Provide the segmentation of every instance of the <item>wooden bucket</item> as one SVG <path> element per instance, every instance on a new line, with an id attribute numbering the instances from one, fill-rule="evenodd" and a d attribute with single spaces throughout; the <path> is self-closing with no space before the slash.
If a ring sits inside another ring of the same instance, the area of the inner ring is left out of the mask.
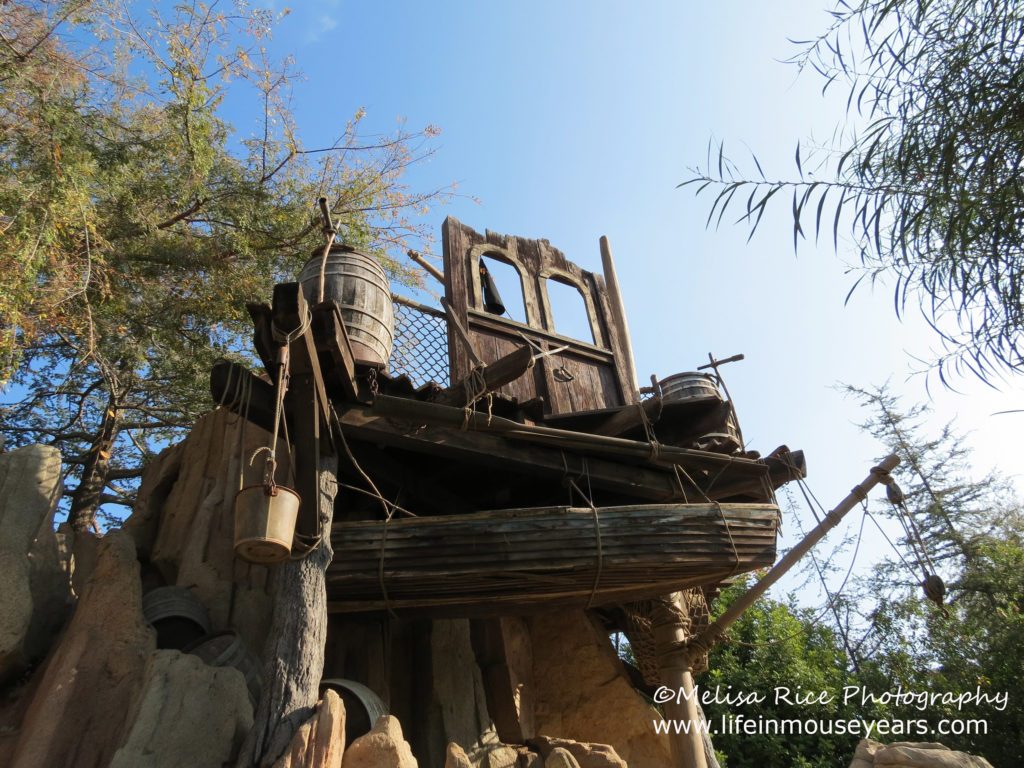
<path id="1" fill-rule="evenodd" d="M 164 586 L 152 590 L 143 595 L 142 606 L 144 617 L 157 630 L 157 647 L 161 649 L 181 649 L 210 632 L 210 622 L 206 608 L 191 591 L 183 587 L 173 586 Z"/>
<path id="2" fill-rule="evenodd" d="M 389 280 L 376 258 L 345 246 L 336 244 L 331 247 L 324 268 L 323 301 L 332 301 L 339 307 L 352 348 L 356 362 L 383 368 L 390 358 L 394 335 L 394 318 Z M 321 249 L 305 265 L 298 279 L 307 302 L 315 305 L 319 302 L 322 255 Z"/>
<path id="3" fill-rule="evenodd" d="M 207 635 L 183 649 L 185 652 L 198 656 L 209 666 L 220 667 L 234 667 L 242 673 L 251 699 L 254 704 L 258 701 L 261 685 L 261 670 L 259 660 L 249 649 L 240 635 L 232 629 Z"/>
<path id="4" fill-rule="evenodd" d="M 267 565 L 284 561 L 289 557 L 300 503 L 300 498 L 296 492 L 284 486 L 275 486 L 273 494 L 263 485 L 245 487 L 236 494 L 235 507 L 234 552 L 239 558 L 255 564 Z"/>
<path id="5" fill-rule="evenodd" d="M 664 401 L 681 401 L 713 398 L 721 401 L 725 401 L 713 376 L 698 372 L 684 372 L 667 377 L 659 382 Z"/>
<path id="6" fill-rule="evenodd" d="M 346 747 L 356 739 L 370 731 L 380 717 L 389 714 L 388 708 L 376 693 L 365 685 L 351 680 L 334 678 L 322 680 L 319 686 L 321 694 L 327 689 L 333 689 L 344 702 L 346 717 L 345 723 L 346 739 Z"/>
<path id="7" fill-rule="evenodd" d="M 699 449 L 718 453 L 731 454 L 736 452 L 743 447 L 734 415 L 730 408 L 718 431 L 710 432 L 699 437 L 695 442 L 695 447 Z"/>

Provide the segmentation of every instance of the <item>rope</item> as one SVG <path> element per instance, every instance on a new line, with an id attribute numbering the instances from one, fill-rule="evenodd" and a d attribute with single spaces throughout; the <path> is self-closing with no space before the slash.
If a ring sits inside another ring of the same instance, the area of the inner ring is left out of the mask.
<path id="1" fill-rule="evenodd" d="M 590 594 L 586 606 L 589 610 L 592 605 L 598 589 L 603 569 L 603 545 L 600 526 L 599 512 L 592 499 L 591 495 L 583 493 L 574 480 L 570 478 L 569 483 L 588 504 L 592 512 L 597 549 L 597 558 L 595 574 Z M 589 472 L 584 457 L 584 473 L 588 482 L 588 490 L 592 491 L 589 484 Z"/>
<path id="2" fill-rule="evenodd" d="M 419 517 L 415 513 L 388 499 L 382 500 L 387 504 L 389 508 L 406 516 L 414 518 Z M 375 493 L 359 487 L 344 483 L 339 483 L 339 487 L 341 487 L 356 493 L 362 494 L 371 498 L 379 498 Z"/>
<path id="3" fill-rule="evenodd" d="M 696 482 L 682 466 L 678 465 L 673 465 L 678 473 L 681 473 L 698 491 L 703 496 L 705 501 L 713 504 L 713 500 L 708 495 Z"/>
<path id="4" fill-rule="evenodd" d="M 331 422 L 337 429 L 345 453 L 351 464 L 372 489 L 372 493 L 364 492 L 375 497 L 381 502 L 384 512 L 384 522 L 378 560 L 378 582 L 388 615 L 398 619 L 390 600 L 384 576 L 388 527 L 395 510 L 400 508 L 386 499 L 360 465 L 351 450 L 346 440 L 340 419 L 332 403 L 328 403 Z"/>
<path id="5" fill-rule="evenodd" d="M 685 487 L 680 476 L 680 468 L 678 465 L 672 464 L 673 472 L 673 476 L 678 487 L 684 503 L 689 503 Z"/>
<path id="6" fill-rule="evenodd" d="M 721 638 L 725 642 L 750 648 L 770 647 L 782 644 L 802 635 L 818 624 L 826 614 L 834 610 L 834 606 L 841 596 L 843 591 L 851 576 L 858 556 L 863 534 L 865 516 L 862 517 L 854 552 L 842 583 L 821 612 L 801 629 L 789 636 L 779 639 L 762 643 L 749 643 L 732 639 L 726 635 Z"/>
<path id="7" fill-rule="evenodd" d="M 464 417 L 461 427 L 462 432 L 467 430 L 473 413 L 475 404 L 486 396 L 487 402 L 487 425 L 490 426 L 492 419 L 493 396 L 488 388 L 484 372 L 486 364 L 482 362 L 477 363 L 463 382 L 465 391 L 466 403 L 463 409 Z"/>
<path id="8" fill-rule="evenodd" d="M 641 421 L 650 449 L 649 461 L 656 462 L 660 459 L 660 444 L 655 435 L 652 422 L 650 421 L 642 402 L 635 405 L 639 410 Z"/>
<path id="9" fill-rule="evenodd" d="M 721 503 L 716 501 L 714 503 L 724 524 L 733 552 L 734 562 L 733 569 L 726 578 L 730 578 L 738 572 L 740 567 L 740 559 L 736 545 L 733 536 L 731 532 L 731 528 L 727 519 L 724 514 Z"/>
<path id="10" fill-rule="evenodd" d="M 897 555 L 906 568 L 911 571 L 915 570 L 914 566 L 908 563 L 894 543 L 888 536 L 884 529 L 876 518 L 869 512 L 865 510 L 865 516 L 871 519 L 872 521 Z"/>
<path id="11" fill-rule="evenodd" d="M 936 573 L 936 569 L 928 554 L 923 538 L 917 525 L 905 503 L 901 500 L 896 506 L 901 512 L 900 519 L 911 545 L 914 550 L 926 580 L 931 576 L 924 563 L 931 568 L 931 573 Z M 915 549 L 919 548 L 920 554 Z"/>
<path id="12" fill-rule="evenodd" d="M 333 234 L 329 234 L 321 256 L 321 262 L 319 274 L 318 303 L 323 303 L 324 299 L 326 262 L 330 251 L 333 240 Z"/>

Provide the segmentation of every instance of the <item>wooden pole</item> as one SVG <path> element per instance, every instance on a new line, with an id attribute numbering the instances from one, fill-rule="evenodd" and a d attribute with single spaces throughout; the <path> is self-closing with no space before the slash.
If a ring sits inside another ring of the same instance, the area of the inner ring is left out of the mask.
<path id="1" fill-rule="evenodd" d="M 634 393 L 636 401 L 640 399 L 639 394 L 635 364 L 629 331 L 623 302 L 608 238 L 604 235 L 600 239 L 600 247 L 602 258 L 602 265 L 610 304 L 615 320 L 621 331 L 621 336 L 625 350 L 624 361 Z"/>
<path id="2" fill-rule="evenodd" d="M 900 462 L 899 456 L 891 454 L 875 467 L 864 481 L 858 485 L 798 544 L 761 579 L 737 600 L 714 622 L 692 641 L 691 646 L 703 649 L 710 648 L 715 642 L 739 617 L 748 608 L 760 597 L 833 528 L 838 524 L 851 509 L 866 498 L 869 491 L 886 478 Z"/>
<path id="3" fill-rule="evenodd" d="M 443 285 L 445 281 L 443 273 L 427 261 L 426 258 L 414 250 L 407 250 L 408 257 Z"/>
<path id="4" fill-rule="evenodd" d="M 669 726 L 669 736 L 673 762 L 677 768 L 707 768 L 703 740 L 698 730 L 703 724 L 698 710 L 690 659 L 672 653 L 672 649 L 682 645 L 686 638 L 677 613 L 665 602 L 671 598 L 667 596 L 654 602 L 655 609 L 651 617 L 652 630 L 662 683 L 670 690 L 678 693 L 663 704 L 664 713 Z M 674 731 L 672 725 L 677 722 L 689 723 L 692 733 Z"/>

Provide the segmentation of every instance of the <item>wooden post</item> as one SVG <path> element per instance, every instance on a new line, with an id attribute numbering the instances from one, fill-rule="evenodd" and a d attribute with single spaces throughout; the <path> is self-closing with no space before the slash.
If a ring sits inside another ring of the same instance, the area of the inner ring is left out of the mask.
<path id="1" fill-rule="evenodd" d="M 602 264 L 609 301 L 611 306 L 614 322 L 619 326 L 620 336 L 624 347 L 623 354 L 624 358 L 623 362 L 628 373 L 629 383 L 633 388 L 635 401 L 640 401 L 635 364 L 629 331 L 623 302 L 608 238 L 603 235 L 600 239 L 600 247 L 602 258 Z"/>
<path id="2" fill-rule="evenodd" d="M 677 695 L 663 704 L 665 716 L 670 725 L 669 735 L 673 761 L 677 768 L 708 768 L 704 753 L 704 743 L 699 730 L 702 726 L 702 720 L 697 705 L 690 658 L 673 654 L 672 650 L 683 644 L 686 638 L 677 613 L 668 606 L 669 595 L 654 602 L 655 609 L 651 617 L 656 652 L 658 657 L 662 684 Z M 689 722 L 691 732 L 675 733 L 671 725 L 675 722 Z"/>

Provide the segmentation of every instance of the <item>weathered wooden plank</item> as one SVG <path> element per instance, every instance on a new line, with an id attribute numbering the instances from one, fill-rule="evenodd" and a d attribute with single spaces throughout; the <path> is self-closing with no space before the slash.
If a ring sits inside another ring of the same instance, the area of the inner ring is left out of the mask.
<path id="1" fill-rule="evenodd" d="M 448 318 L 449 358 L 450 362 L 450 381 L 457 381 L 467 376 L 472 368 L 472 362 L 466 350 L 456 340 L 457 329 L 455 319 L 468 327 L 467 300 L 469 287 L 467 278 L 466 254 L 468 246 L 463 228 L 459 221 L 449 216 L 442 225 L 443 261 L 445 280 L 445 296 L 451 308 L 451 314 Z"/>
<path id="2" fill-rule="evenodd" d="M 648 469 L 592 457 L 588 459 L 585 467 L 578 455 L 549 447 L 516 445 L 498 435 L 403 422 L 376 415 L 367 407 L 347 407 L 339 417 L 348 437 L 466 462 L 467 466 L 479 465 L 499 468 L 508 471 L 555 478 L 580 476 L 586 471 L 594 488 L 628 495 L 634 498 L 664 501 L 681 498 L 680 490 L 671 474 L 659 469 Z M 700 491 L 687 483 L 686 492 L 699 497 Z"/>
<path id="3" fill-rule="evenodd" d="M 607 320 L 610 326 L 609 337 L 616 356 L 616 364 L 619 371 L 619 378 L 623 383 L 632 385 L 624 394 L 624 402 L 628 404 L 640 402 L 640 396 L 637 387 L 637 377 L 626 313 L 608 238 L 603 235 L 599 241 L 602 258 L 602 266 L 604 274 L 604 284 L 601 297 L 602 306 L 607 306 Z"/>
<path id="4" fill-rule="evenodd" d="M 427 424 L 446 425 L 478 431 L 499 433 L 512 439 L 548 444 L 566 449 L 579 450 L 626 458 L 676 464 L 713 470 L 727 470 L 730 474 L 766 477 L 767 467 L 758 461 L 736 456 L 727 456 L 710 452 L 669 446 L 659 446 L 657 457 L 648 443 L 611 437 L 572 432 L 543 426 L 530 426 L 499 417 L 489 417 L 485 414 L 472 413 L 442 405 L 379 395 L 372 407 L 373 412 L 382 415 Z"/>
<path id="5" fill-rule="evenodd" d="M 365 400 L 366 396 L 361 390 L 356 374 L 355 358 L 339 307 L 333 302 L 326 302 L 312 308 L 311 323 L 314 341 L 325 378 L 338 386 L 346 399 L 357 400 Z"/>
<path id="6" fill-rule="evenodd" d="M 523 346 L 485 366 L 481 373 L 487 391 L 497 391 L 501 386 L 522 377 L 533 365 L 533 353 L 530 348 Z M 438 403 L 458 407 L 465 405 L 467 401 L 467 392 L 474 391 L 477 385 L 464 379 L 459 381 L 441 392 L 433 400 Z M 493 349 L 490 354 L 495 355 Z"/>

